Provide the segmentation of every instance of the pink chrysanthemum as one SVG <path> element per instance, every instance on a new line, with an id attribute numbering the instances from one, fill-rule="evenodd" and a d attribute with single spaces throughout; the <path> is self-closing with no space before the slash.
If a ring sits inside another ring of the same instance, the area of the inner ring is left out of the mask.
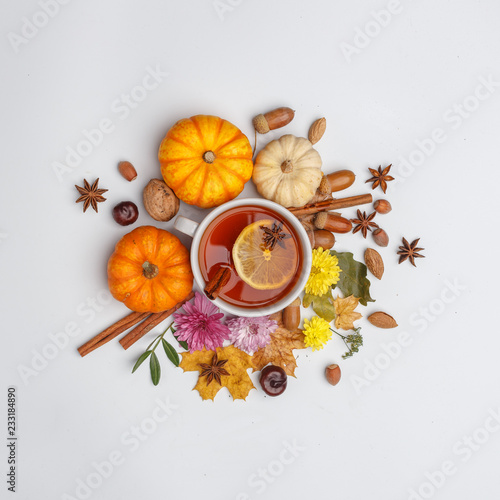
<path id="1" fill-rule="evenodd" d="M 270 335 L 276 331 L 278 325 L 275 320 L 271 320 L 267 315 L 263 317 L 239 317 L 225 321 L 230 330 L 229 337 L 234 346 L 251 355 L 260 348 L 269 344 L 270 340 Z"/>
<path id="2" fill-rule="evenodd" d="M 208 350 L 214 350 L 218 347 L 222 347 L 224 340 L 229 339 L 229 328 L 220 322 L 224 314 L 219 312 L 218 308 L 202 295 L 197 292 L 195 292 L 194 305 L 187 301 L 183 306 L 185 313 L 177 313 L 173 315 L 177 329 L 178 340 L 186 341 L 189 347 L 190 352 L 201 350 L 205 347 Z"/>

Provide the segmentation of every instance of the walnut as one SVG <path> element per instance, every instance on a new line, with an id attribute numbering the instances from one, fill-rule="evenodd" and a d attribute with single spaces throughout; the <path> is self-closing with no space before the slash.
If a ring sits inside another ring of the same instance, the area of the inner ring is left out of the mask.
<path id="1" fill-rule="evenodd" d="M 151 179 L 144 189 L 143 194 L 143 203 L 146 210 L 152 218 L 158 221 L 169 221 L 176 215 L 179 209 L 179 200 L 172 190 L 168 187 L 164 181 L 159 179 Z"/>

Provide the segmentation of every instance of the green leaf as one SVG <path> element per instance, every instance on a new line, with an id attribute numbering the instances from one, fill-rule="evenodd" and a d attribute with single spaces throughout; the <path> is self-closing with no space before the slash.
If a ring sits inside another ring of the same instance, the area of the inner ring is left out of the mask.
<path id="1" fill-rule="evenodd" d="M 334 319 L 336 315 L 331 294 L 331 289 L 328 292 L 320 296 L 315 296 L 313 299 L 313 309 L 316 314 L 330 323 Z"/>
<path id="2" fill-rule="evenodd" d="M 369 289 L 370 287 L 370 282 L 367 278 L 367 269 L 366 265 L 353 259 L 353 254 L 350 252 L 339 253 L 335 251 L 331 250 L 330 253 L 338 258 L 338 264 L 341 270 L 338 283 L 336 285 L 341 291 L 345 297 L 352 295 L 358 298 L 361 304 L 366 306 L 368 302 L 375 302 L 375 300 L 371 298 Z"/>
<path id="3" fill-rule="evenodd" d="M 187 342 L 185 341 L 179 340 L 177 335 L 175 335 L 176 331 L 177 330 L 173 327 L 173 323 L 170 328 L 171 328 L 172 334 L 175 339 L 176 339 L 180 346 L 186 350 L 189 350 L 189 347 Z"/>
<path id="4" fill-rule="evenodd" d="M 180 362 L 179 356 L 171 344 L 170 344 L 164 339 L 162 339 L 162 344 L 166 354 L 168 358 L 175 366 L 179 366 Z"/>
<path id="5" fill-rule="evenodd" d="M 186 341 L 178 340 L 177 340 L 179 344 L 180 346 L 186 350 L 189 350 L 189 347 L 187 342 Z M 177 337 L 175 338 L 177 339 Z"/>
<path id="6" fill-rule="evenodd" d="M 180 346 L 186 350 L 189 350 L 189 347 L 186 341 L 178 340 L 178 335 L 177 337 L 174 333 L 174 337 L 176 339 Z M 174 330 L 172 331 L 174 332 Z"/>
<path id="7" fill-rule="evenodd" d="M 147 350 L 139 357 L 133 368 L 132 373 L 134 373 L 139 367 L 147 358 L 152 352 L 151 350 Z"/>
<path id="8" fill-rule="evenodd" d="M 153 352 L 150 359 L 150 366 L 151 376 L 154 386 L 158 385 L 160 378 L 161 374 L 161 370 L 159 361 L 155 353 Z"/>
<path id="9" fill-rule="evenodd" d="M 322 295 L 318 296 L 311 294 L 305 293 L 302 302 L 303 307 L 307 308 L 312 304 L 314 312 L 319 316 L 329 322 L 335 319 L 336 313 L 333 304 L 333 300 L 330 289 L 329 291 Z"/>
<path id="10" fill-rule="evenodd" d="M 302 301 L 302 305 L 304 308 L 308 308 L 311 304 L 313 301 L 315 297 L 314 295 L 307 293 L 305 293 Z"/>

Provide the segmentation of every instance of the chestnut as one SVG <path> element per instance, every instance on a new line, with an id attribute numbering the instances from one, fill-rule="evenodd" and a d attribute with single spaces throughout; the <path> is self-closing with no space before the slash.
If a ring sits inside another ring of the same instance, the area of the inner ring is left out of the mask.
<path id="1" fill-rule="evenodd" d="M 132 224 L 137 220 L 139 213 L 138 208 L 133 202 L 129 201 L 125 201 L 116 205 L 113 209 L 112 215 L 115 221 L 122 226 L 126 226 Z"/>
<path id="2" fill-rule="evenodd" d="M 267 395 L 272 396 L 277 396 L 281 394 L 285 391 L 287 384 L 287 376 L 285 371 L 281 367 L 273 365 L 268 365 L 261 371 L 260 382 L 262 388 Z"/>

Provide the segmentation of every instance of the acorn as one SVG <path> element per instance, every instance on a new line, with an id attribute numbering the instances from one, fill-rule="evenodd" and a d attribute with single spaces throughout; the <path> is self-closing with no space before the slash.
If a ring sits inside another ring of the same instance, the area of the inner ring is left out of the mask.
<path id="1" fill-rule="evenodd" d="M 290 108 L 286 107 L 280 107 L 264 114 L 257 115 L 253 120 L 253 124 L 256 131 L 261 134 L 265 134 L 272 130 L 274 130 L 285 126 L 293 120 L 295 111 Z"/>

